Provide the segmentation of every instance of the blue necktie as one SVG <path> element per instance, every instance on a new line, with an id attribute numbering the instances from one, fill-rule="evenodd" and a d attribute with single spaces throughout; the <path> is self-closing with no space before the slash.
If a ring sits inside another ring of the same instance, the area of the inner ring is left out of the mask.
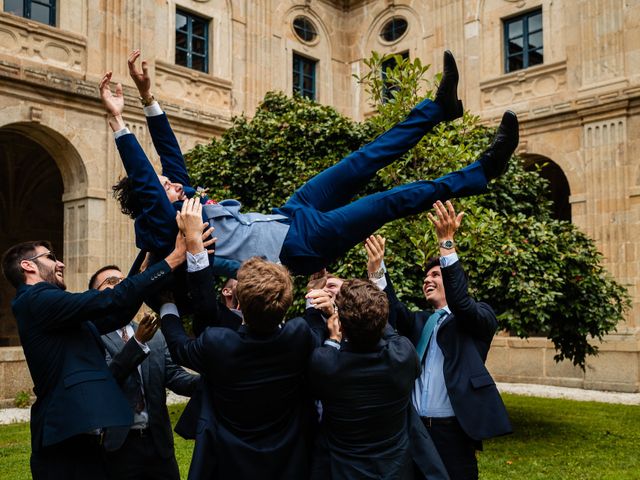
<path id="1" fill-rule="evenodd" d="M 416 350 L 418 354 L 421 364 L 424 357 L 430 339 L 437 324 L 439 320 L 447 314 L 446 310 L 442 309 L 438 309 L 429 317 L 423 328 Z"/>

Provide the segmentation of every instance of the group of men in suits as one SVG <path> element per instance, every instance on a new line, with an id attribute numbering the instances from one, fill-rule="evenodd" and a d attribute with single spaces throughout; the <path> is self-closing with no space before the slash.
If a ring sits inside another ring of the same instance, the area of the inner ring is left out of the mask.
<path id="1" fill-rule="evenodd" d="M 433 181 L 417 182 L 348 203 L 377 170 L 397 159 L 438 123 L 462 116 L 462 105 L 457 96 L 458 73 L 452 54 L 445 52 L 443 77 L 434 101 L 424 100 L 398 125 L 308 182 L 272 215 L 240 213 L 238 201 L 194 196 L 179 146 L 165 115 L 150 92 L 151 81 L 144 61 L 140 72 L 135 65 L 139 50 L 129 56 L 130 75 L 138 88 L 153 141 L 164 171 L 158 176 L 123 120 L 124 98 L 120 84 L 112 94 L 108 72 L 100 84 L 101 96 L 128 176 L 113 188 L 124 212 L 135 218 L 136 243 L 146 254 L 144 272 L 137 263 L 127 279 L 115 265 L 102 268 L 90 279 L 88 292 L 76 294 L 65 292 L 63 263 L 56 258 L 47 242 L 24 242 L 4 252 L 3 273 L 17 289 L 13 307 L 37 399 L 32 409 L 32 471 L 35 478 L 179 478 L 166 404 L 165 387 L 192 397 L 175 431 L 196 440 L 189 478 L 346 478 L 477 478 L 475 451 L 482 439 L 511 431 L 506 412 L 484 362 L 497 322 L 491 307 L 471 299 L 452 237 L 462 218 L 439 200 L 484 192 L 489 181 L 503 173 L 518 141 L 517 118 L 507 111 L 492 145 L 471 166 Z M 423 293 L 436 312 L 410 312 L 396 299 L 389 276 L 382 272 L 383 243 L 371 233 L 388 221 L 425 210 L 433 204 L 437 212 L 430 216 L 440 241 L 441 258 L 428 269 Z M 293 297 L 290 273 L 316 272 L 366 237 L 371 281 L 333 279 L 307 296 L 310 308 L 304 318 L 284 319 Z M 147 315 L 138 326 L 130 322 L 145 299 L 162 317 L 162 337 L 156 321 Z M 221 272 L 237 273 L 237 279 L 226 284 L 222 303 L 213 294 L 214 277 Z M 193 314 L 193 338 L 185 333 L 180 315 L 187 311 Z M 175 304 L 165 293 L 173 290 Z M 200 373 L 185 372 L 178 364 Z M 214 225 L 218 239 L 210 238 Z"/>

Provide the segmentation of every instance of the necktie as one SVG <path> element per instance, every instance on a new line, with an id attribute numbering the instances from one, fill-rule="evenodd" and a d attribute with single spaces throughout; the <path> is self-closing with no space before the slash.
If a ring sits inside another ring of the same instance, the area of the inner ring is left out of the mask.
<path id="1" fill-rule="evenodd" d="M 436 326 L 439 320 L 447 314 L 446 310 L 442 309 L 438 309 L 429 317 L 423 328 L 416 350 L 419 357 L 421 363 L 423 359 L 429 342 L 429 341 Z"/>

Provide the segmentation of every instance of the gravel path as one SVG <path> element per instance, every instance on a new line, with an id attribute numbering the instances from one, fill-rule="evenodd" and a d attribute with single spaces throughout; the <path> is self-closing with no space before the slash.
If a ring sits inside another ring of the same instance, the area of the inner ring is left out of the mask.
<path id="1" fill-rule="evenodd" d="M 632 405 L 640 405 L 640 393 L 625 393 L 589 390 L 544 385 L 505 383 L 496 383 L 500 392 L 528 396 L 569 399 L 581 401 L 591 401 L 609 403 Z M 28 408 L 9 408 L 5 409 L 0 409 L 0 424 L 5 424 L 29 421 L 30 416 L 30 412 Z M 167 404 L 184 403 L 189 399 L 184 397 L 168 392 L 167 400 Z"/>

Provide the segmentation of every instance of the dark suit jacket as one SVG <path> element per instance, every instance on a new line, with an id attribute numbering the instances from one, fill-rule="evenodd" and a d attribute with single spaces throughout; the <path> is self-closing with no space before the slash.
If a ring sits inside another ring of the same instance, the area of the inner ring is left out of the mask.
<path id="1" fill-rule="evenodd" d="M 139 197 L 143 211 L 137 216 L 134 223 L 136 246 L 146 252 L 151 252 L 161 257 L 169 253 L 173 248 L 178 230 L 175 220 L 177 210 L 181 208 L 181 202 L 171 203 L 158 179 L 155 170 L 132 133 L 116 138 L 116 144 L 129 179 L 133 182 L 133 187 Z M 161 161 L 163 175 L 167 176 L 171 181 L 182 184 L 187 197 L 192 197 L 195 191 L 190 182 L 181 150 L 165 114 L 147 118 L 150 134 Z M 216 257 L 211 261 L 219 275 L 234 276 L 240 265 L 238 261 Z"/>
<path id="2" fill-rule="evenodd" d="M 293 319 L 271 335 L 254 335 L 243 325 L 236 332 L 226 328 L 208 327 L 197 339 L 190 339 L 184 331 L 180 319 L 172 315 L 165 315 L 162 326 L 172 357 L 179 363 L 200 372 L 205 377 L 206 395 L 212 408 L 203 409 L 207 418 L 203 418 L 200 427 L 207 433 L 210 450 L 193 459 L 189 478 L 242 479 L 303 479 L 308 475 L 308 422 L 311 403 L 306 391 L 304 379 L 308 358 L 318 341 L 304 320 L 300 318 Z"/>
<path id="3" fill-rule="evenodd" d="M 149 431 L 158 454 L 165 459 L 174 455 L 172 429 L 166 403 L 166 387 L 179 395 L 191 396 L 195 390 L 200 376 L 189 373 L 173 362 L 169 354 L 164 337 L 161 332 L 157 332 L 152 339 L 146 343 L 150 350 L 146 355 L 133 337 L 125 345 L 118 333 L 114 331 L 102 336 L 107 352 L 107 364 L 120 363 L 129 365 L 129 374 L 120 385 L 133 410 L 135 405 L 138 383 L 133 375 L 139 376 L 137 367 L 140 363 L 141 368 L 146 407 L 149 415 Z M 133 324 L 134 332 L 138 326 Z"/>
<path id="4" fill-rule="evenodd" d="M 31 410 L 32 450 L 58 443 L 70 437 L 102 427 L 126 427 L 132 423 L 132 411 L 105 363 L 105 354 L 100 335 L 120 327 L 127 323 L 139 308 L 145 291 L 163 288 L 170 274 L 170 267 L 162 260 L 142 274 L 126 279 L 114 288 L 103 291 L 92 290 L 82 293 L 69 293 L 48 282 L 20 286 L 12 303 L 13 312 L 17 321 L 20 338 L 34 385 L 34 392 L 37 398 Z"/>
<path id="5" fill-rule="evenodd" d="M 506 410 L 493 380 L 484 364 L 494 334 L 498 326 L 495 314 L 490 306 L 482 302 L 477 302 L 469 296 L 466 276 L 459 260 L 452 265 L 442 269 L 443 282 L 448 306 L 452 313 L 444 319 L 438 330 L 436 340 L 444 355 L 443 371 L 446 385 L 454 412 L 462 428 L 475 441 L 510 433 L 512 430 Z M 387 275 L 388 285 L 386 291 L 393 314 L 389 316 L 395 318 L 397 330 L 417 345 L 423 328 L 432 311 L 410 312 L 397 298 Z"/>
<path id="6" fill-rule="evenodd" d="M 415 380 L 420 372 L 420 365 L 414 348 L 407 338 L 398 335 L 387 325 L 384 336 L 375 348 L 369 351 L 355 351 L 348 342 L 343 342 L 341 350 L 328 346 L 320 347 L 313 352 L 310 362 L 309 378 L 312 394 L 323 403 L 323 415 L 321 429 L 314 454 L 313 479 L 414 479 L 410 433 L 408 426 L 410 421 L 409 414 L 413 409 L 410 399 Z M 448 478 L 444 467 L 428 435 L 423 435 L 422 442 L 431 453 L 432 460 L 429 478 Z"/>

